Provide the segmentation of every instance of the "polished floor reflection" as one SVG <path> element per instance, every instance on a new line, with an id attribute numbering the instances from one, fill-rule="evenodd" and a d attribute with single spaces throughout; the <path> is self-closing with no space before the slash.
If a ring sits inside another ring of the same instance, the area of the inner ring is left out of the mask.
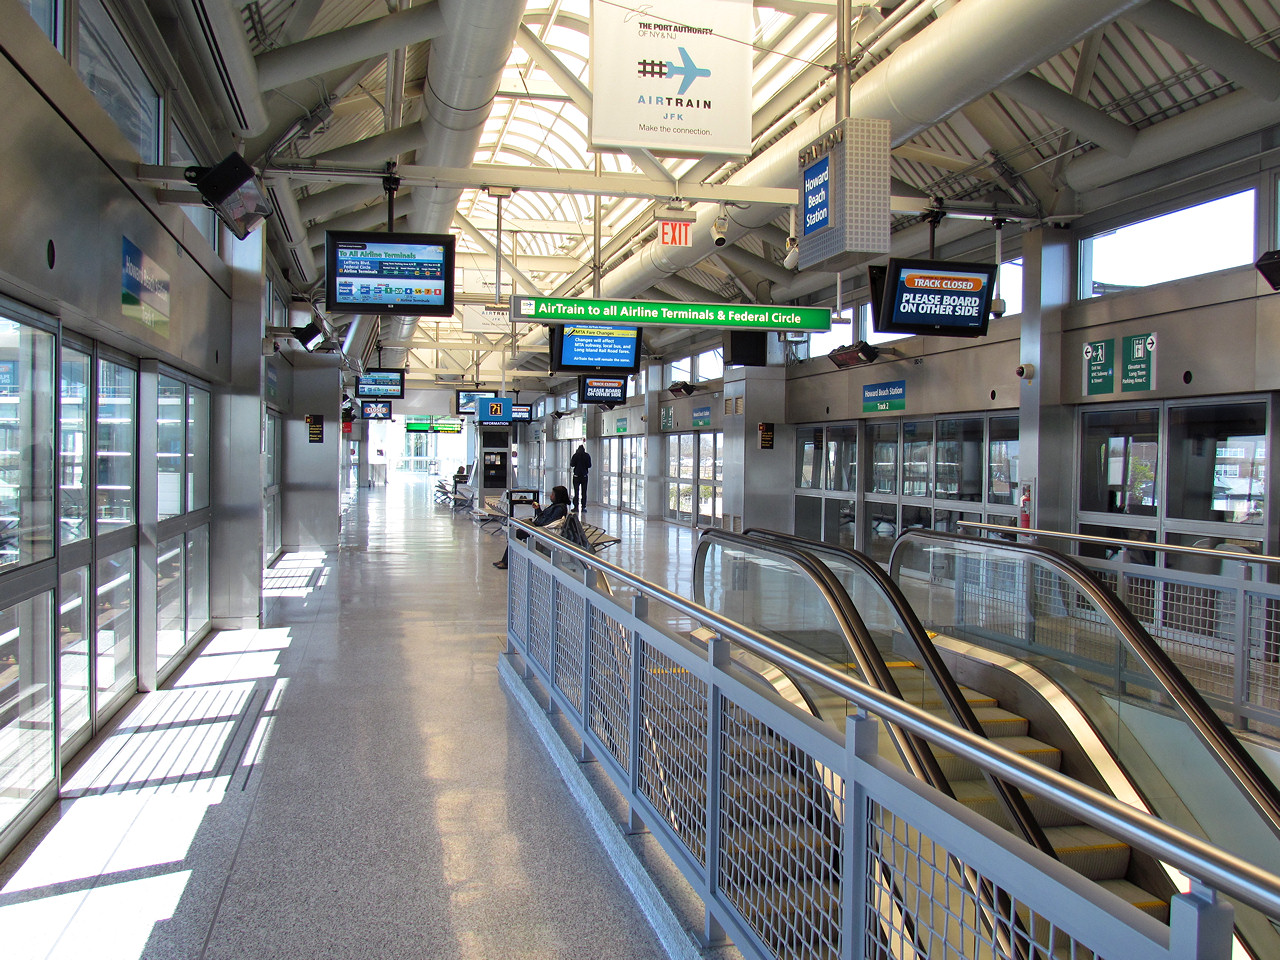
<path id="1" fill-rule="evenodd" d="M 246 958 L 501 958 L 656 957 L 663 955 L 636 905 L 592 835 L 532 730 L 500 687 L 496 664 L 505 643 L 506 576 L 491 566 L 504 542 L 431 500 L 429 483 L 393 480 L 389 486 L 361 492 L 345 515 L 339 551 L 286 554 L 268 575 L 266 627 L 216 634 L 163 690 L 139 697 L 66 777 L 60 803 L 0 867 L 0 952 L 6 960 L 45 958 Z M 686 594 L 692 532 L 595 509 L 587 518 L 624 536 L 606 557 Z"/>

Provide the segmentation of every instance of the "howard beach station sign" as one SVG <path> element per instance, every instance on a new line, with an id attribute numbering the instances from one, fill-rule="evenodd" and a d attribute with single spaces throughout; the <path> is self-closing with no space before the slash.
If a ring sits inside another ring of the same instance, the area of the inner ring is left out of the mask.
<path id="1" fill-rule="evenodd" d="M 827 308 L 763 305 L 688 303 L 680 302 L 531 297 L 517 295 L 511 298 L 512 321 L 554 324 L 590 321 L 624 322 L 647 326 L 688 326 L 772 330 L 827 331 L 831 325 L 831 310 Z"/>

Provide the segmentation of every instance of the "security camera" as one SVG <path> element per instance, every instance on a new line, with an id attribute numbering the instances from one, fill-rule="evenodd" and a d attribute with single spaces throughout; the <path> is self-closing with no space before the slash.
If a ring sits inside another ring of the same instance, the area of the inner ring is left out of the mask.
<path id="1" fill-rule="evenodd" d="M 787 241 L 787 252 L 782 261 L 782 265 L 788 270 L 792 270 L 797 267 L 799 258 L 798 243 L 795 237 L 789 237 Z"/>
<path id="2" fill-rule="evenodd" d="M 714 243 L 717 247 L 726 245 L 726 234 L 728 222 L 727 217 L 721 216 L 714 219 L 711 230 Z"/>
<path id="3" fill-rule="evenodd" d="M 1015 370 L 1016 376 L 1021 380 L 1031 381 L 1034 375 L 1035 369 L 1033 364 L 1028 363 L 1019 365 Z"/>
<path id="4" fill-rule="evenodd" d="M 993 317 L 1000 318 L 1005 314 L 1007 306 L 1004 299 L 997 297 L 992 300 L 990 310 Z"/>

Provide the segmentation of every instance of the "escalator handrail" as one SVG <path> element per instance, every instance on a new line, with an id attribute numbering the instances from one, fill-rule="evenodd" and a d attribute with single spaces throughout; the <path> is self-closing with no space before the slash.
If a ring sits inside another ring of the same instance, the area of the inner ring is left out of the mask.
<path id="1" fill-rule="evenodd" d="M 901 694 L 861 617 L 843 587 L 826 566 L 810 553 L 788 546 L 770 544 L 718 529 L 706 529 L 701 533 L 695 553 L 694 572 L 694 590 L 696 598 L 704 596 L 702 581 L 706 555 L 712 543 L 737 547 L 784 558 L 795 565 L 812 580 L 827 603 L 840 626 L 845 644 L 857 662 L 863 676 L 874 686 L 900 698 Z M 890 728 L 906 763 L 914 775 L 950 796 L 954 794 L 928 743 L 913 733 L 900 731 L 891 723 Z"/>
<path id="2" fill-rule="evenodd" d="M 1083 821 L 1112 834 L 1223 893 L 1272 916 L 1280 916 L 1280 880 L 1274 873 L 1009 749 L 950 724 L 905 701 L 898 700 L 864 682 L 834 670 L 826 664 L 599 557 L 531 523 L 512 518 L 510 526 L 579 562 L 715 629 L 723 637 L 843 697 L 868 704 L 868 712 L 907 729 L 1079 817 Z"/>
<path id="3" fill-rule="evenodd" d="M 948 667 L 899 586 L 880 565 L 866 555 L 823 542 L 809 540 L 790 534 L 759 528 L 747 528 L 743 535 L 766 542 L 787 543 L 820 556 L 825 554 L 854 565 L 869 577 L 882 592 L 897 614 L 925 669 L 939 691 L 954 721 L 968 731 L 983 737 L 988 736 Z M 987 777 L 1001 805 L 1024 839 L 1057 860 L 1057 854 L 1022 793 L 996 777 Z"/>
<path id="4" fill-rule="evenodd" d="M 1041 546 L 918 529 L 905 532 L 893 545 L 889 563 L 890 575 L 895 577 L 901 546 L 910 541 L 960 544 L 1016 553 L 1037 559 L 1068 579 L 1106 615 L 1121 637 L 1151 672 L 1164 691 L 1182 711 L 1223 768 L 1234 778 L 1273 832 L 1280 838 L 1280 791 L 1163 649 L 1154 641 L 1129 608 L 1108 588 L 1098 582 L 1082 564 L 1070 557 Z"/>

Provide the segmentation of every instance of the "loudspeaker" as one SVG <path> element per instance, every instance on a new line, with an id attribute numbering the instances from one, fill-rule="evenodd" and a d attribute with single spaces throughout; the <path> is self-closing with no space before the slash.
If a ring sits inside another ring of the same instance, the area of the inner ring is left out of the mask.
<path id="1" fill-rule="evenodd" d="M 1274 250 L 1264 253 L 1256 262 L 1255 267 L 1258 271 L 1274 290 L 1280 290 L 1280 250 Z"/>
<path id="2" fill-rule="evenodd" d="M 767 366 L 767 331 L 737 330 L 729 332 L 724 341 L 724 365 Z"/>

